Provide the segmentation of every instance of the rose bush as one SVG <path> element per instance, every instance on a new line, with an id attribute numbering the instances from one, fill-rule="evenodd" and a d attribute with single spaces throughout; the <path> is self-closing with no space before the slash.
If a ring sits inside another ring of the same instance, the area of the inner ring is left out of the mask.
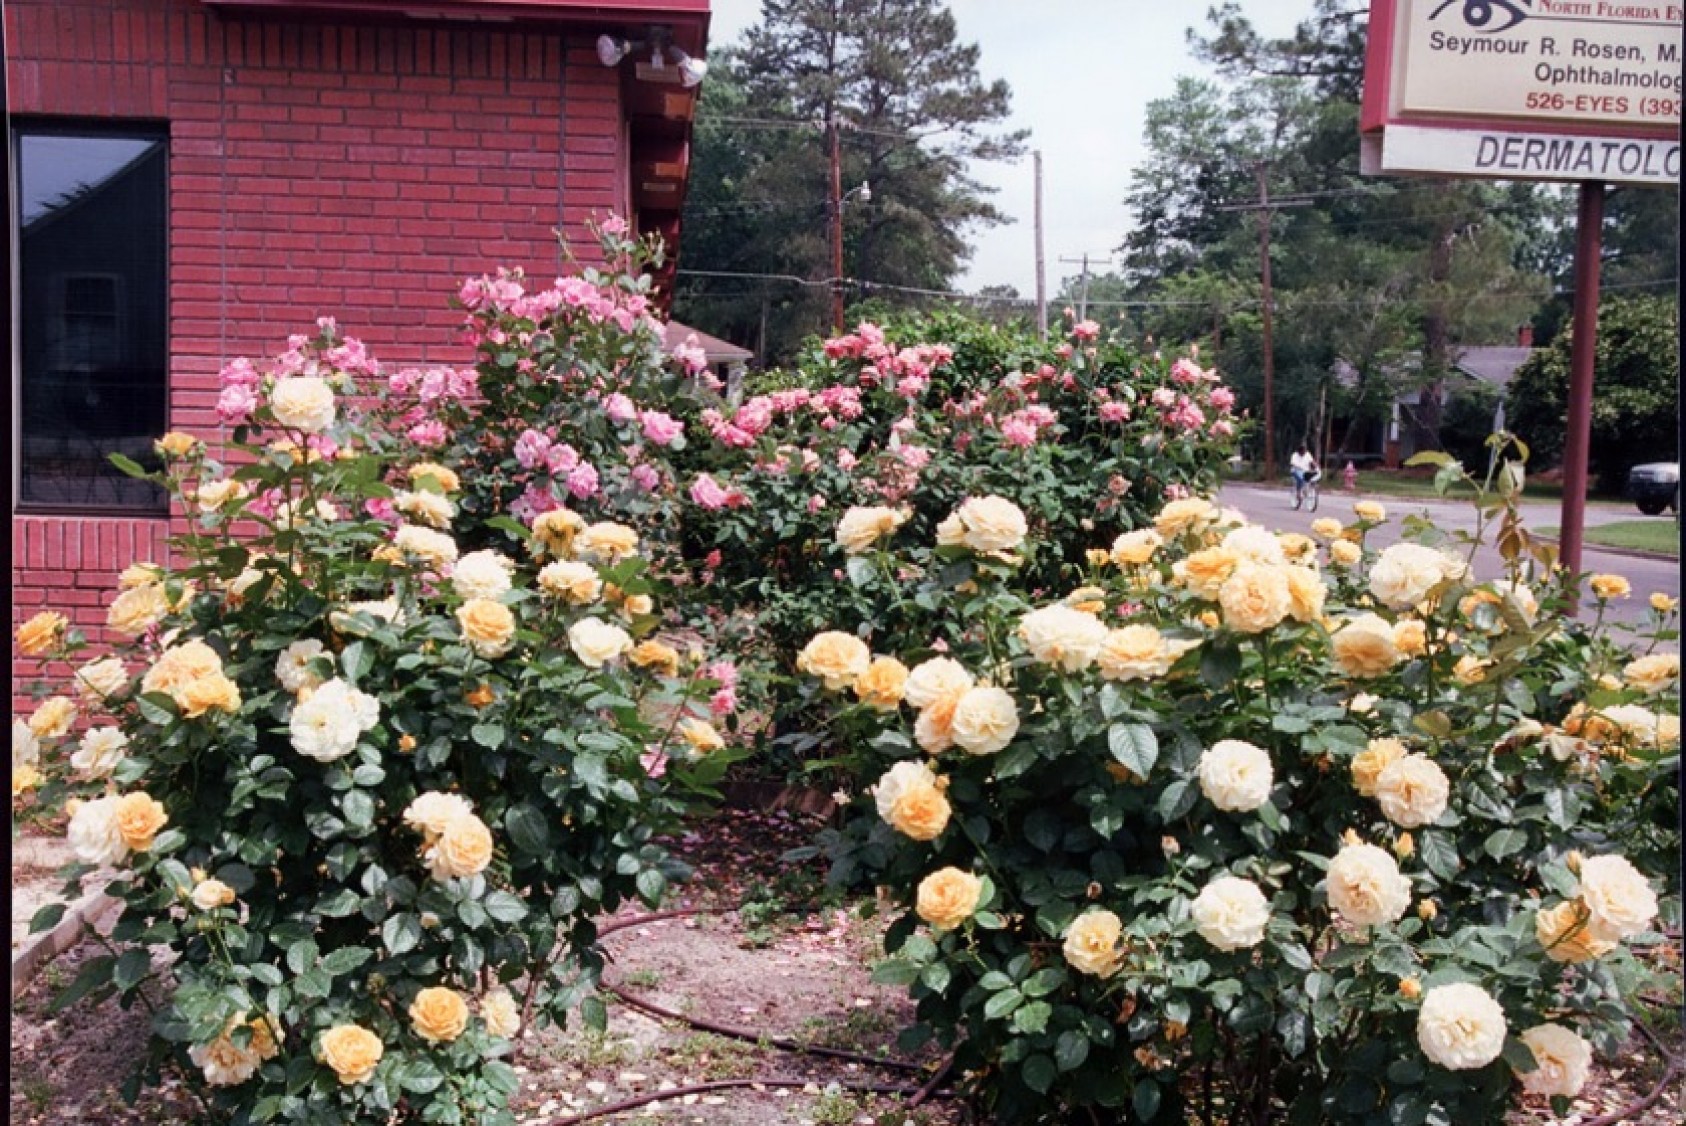
<path id="1" fill-rule="evenodd" d="M 1387 513 L 1369 505 L 1349 524 L 1321 519 L 1309 535 L 1268 532 L 1198 497 L 1169 502 L 1147 528 L 1098 547 L 1074 584 L 1039 591 L 1025 577 L 1040 543 L 969 543 L 948 520 L 933 535 L 912 522 L 874 544 L 889 560 L 866 580 L 947 618 L 947 628 L 919 638 L 868 628 L 848 637 L 851 660 L 803 665 L 863 786 L 845 826 L 822 841 L 840 881 L 876 880 L 904 910 L 889 928 L 879 979 L 908 986 L 919 1012 L 903 1047 L 938 1040 L 996 1121 L 1154 1121 L 1450 1123 L 1498 1121 L 1518 1089 L 1562 1100 L 1578 1091 L 1594 1049 L 1613 1052 L 1628 1031 L 1628 999 L 1654 975 L 1634 950 L 1660 942 L 1658 915 L 1677 927 L 1675 780 L 1679 750 L 1675 654 L 1658 648 L 1678 638 L 1675 606 L 1658 602 L 1634 656 L 1601 629 L 1564 616 L 1565 582 L 1517 517 L 1519 466 L 1481 483 L 1480 534 L 1468 542 L 1413 520 L 1406 543 L 1376 552 L 1366 541 Z M 862 670 L 893 658 L 909 669 L 898 706 L 861 697 Z M 1476 539 L 1495 539 L 1503 573 L 1479 574 Z M 1603 580 L 1587 596 L 1597 610 L 1619 587 Z M 967 718 L 982 692 L 987 724 Z M 1446 463 L 1442 486 L 1465 476 Z"/>
<path id="2" fill-rule="evenodd" d="M 89 662 L 80 636 L 55 615 L 38 616 L 18 629 L 19 645 L 64 669 L 77 698 L 51 699 L 14 733 L 14 762 L 54 763 L 47 785 L 70 791 L 71 895 L 97 865 L 120 869 L 109 889 L 123 903 L 108 953 L 90 959 L 58 1003 L 119 992 L 127 1004 L 157 982 L 152 1068 L 174 1060 L 197 1082 L 213 1119 L 232 1122 L 509 1122 L 510 1040 L 528 1025 L 563 1021 L 575 1010 L 601 1028 L 595 919 L 633 897 L 655 904 L 675 870 L 655 839 L 705 796 L 736 754 L 709 724 L 708 696 L 720 687 L 704 657 L 659 641 L 648 564 L 635 529 L 552 506 L 522 522 L 507 509 L 522 497 L 485 485 L 478 465 L 427 441 L 410 409 L 369 395 L 379 370 L 359 345 L 326 322 L 265 368 L 237 360 L 226 372 L 225 412 L 236 425 L 230 459 L 179 433 L 158 443 L 165 468 L 151 475 L 191 517 L 170 567 L 139 563 L 125 571 L 109 620 L 130 642 Z M 446 388 L 455 376 L 430 373 L 413 381 Z M 574 341 L 570 361 L 582 365 L 592 342 Z M 37 929 L 56 922 L 58 906 L 36 917 Z"/>

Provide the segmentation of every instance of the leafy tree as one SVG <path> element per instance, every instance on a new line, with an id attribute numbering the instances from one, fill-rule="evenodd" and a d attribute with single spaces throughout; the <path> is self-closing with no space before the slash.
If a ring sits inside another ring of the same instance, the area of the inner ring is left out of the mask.
<path id="1" fill-rule="evenodd" d="M 1595 372 L 1590 460 L 1605 490 L 1619 491 L 1632 464 L 1677 458 L 1679 343 L 1675 305 L 1672 298 L 1611 296 L 1601 302 L 1595 351 Z M 1573 329 L 1561 333 L 1549 347 L 1537 351 L 1517 372 L 1508 393 L 1507 418 L 1509 427 L 1531 445 L 1537 462 L 1549 464 L 1561 458 L 1564 442 Z"/>
<path id="2" fill-rule="evenodd" d="M 952 14 L 937 0 L 766 0 L 760 22 L 711 75 L 697 114 L 698 162 L 686 208 L 684 269 L 784 275 L 784 279 L 755 286 L 683 275 L 676 295 L 678 316 L 735 339 L 756 339 L 763 308 L 777 311 L 767 348 L 774 357 L 789 355 L 803 336 L 829 328 L 829 290 L 823 285 L 801 286 L 795 279 L 822 283 L 832 275 L 829 226 L 830 169 L 826 123 L 840 128 L 843 189 L 869 183 L 871 199 L 850 198 L 844 208 L 844 276 L 879 283 L 872 293 L 894 303 L 901 289 L 947 290 L 969 257 L 968 227 L 1005 221 L 971 171 L 975 162 L 1013 159 L 1021 154 L 1024 134 L 1000 129 L 1010 110 L 1008 85 L 979 77 L 979 48 L 960 41 Z"/>

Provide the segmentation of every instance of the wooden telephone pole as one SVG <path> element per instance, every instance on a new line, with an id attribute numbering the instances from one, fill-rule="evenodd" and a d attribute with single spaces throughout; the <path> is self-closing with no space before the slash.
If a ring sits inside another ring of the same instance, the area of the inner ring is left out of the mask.
<path id="1" fill-rule="evenodd" d="M 1045 339 L 1047 335 L 1047 309 L 1044 246 L 1042 157 L 1039 149 L 1033 152 L 1034 170 L 1034 216 L 1036 296 L 1038 329 L 1040 337 Z"/>
<path id="2" fill-rule="evenodd" d="M 837 337 L 843 334 L 845 325 L 842 207 L 841 170 L 839 127 L 835 117 L 828 119 L 830 175 L 830 196 L 832 257 L 833 331 Z"/>

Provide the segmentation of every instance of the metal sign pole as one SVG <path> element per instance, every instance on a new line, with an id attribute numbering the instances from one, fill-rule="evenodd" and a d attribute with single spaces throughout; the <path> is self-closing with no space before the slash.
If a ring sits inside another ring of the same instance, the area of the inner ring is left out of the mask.
<path id="1" fill-rule="evenodd" d="M 1605 185 L 1595 180 L 1580 184 L 1574 291 L 1571 364 L 1563 463 L 1563 492 L 1560 527 L 1560 564 L 1572 576 L 1581 572 L 1595 363 Z M 1571 612 L 1578 610 L 1578 596 L 1571 603 Z"/>

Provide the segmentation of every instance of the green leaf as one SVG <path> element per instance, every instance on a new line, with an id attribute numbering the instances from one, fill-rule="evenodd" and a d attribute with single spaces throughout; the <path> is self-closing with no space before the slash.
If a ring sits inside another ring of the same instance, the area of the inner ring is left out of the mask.
<path id="1" fill-rule="evenodd" d="M 501 723 L 479 723 L 472 726 L 470 734 L 474 742 L 485 748 L 495 750 L 502 747 L 505 739 L 505 729 Z"/>
<path id="2" fill-rule="evenodd" d="M 1416 453 L 1404 462 L 1406 467 L 1430 466 L 1443 467 L 1457 464 L 1454 458 L 1442 451 L 1427 450 Z"/>
<path id="3" fill-rule="evenodd" d="M 1154 809 L 1163 822 L 1168 823 L 1185 815 L 1193 808 L 1198 798 L 1198 791 L 1192 782 L 1187 780 L 1179 780 L 1168 784 L 1161 793 Z"/>
<path id="4" fill-rule="evenodd" d="M 846 559 L 845 570 L 848 578 L 852 585 L 858 588 L 863 588 L 871 584 L 876 575 L 876 570 L 870 560 L 860 555 L 851 555 Z"/>
<path id="5" fill-rule="evenodd" d="M 666 889 L 667 880 L 660 870 L 653 868 L 646 868 L 638 873 L 635 882 L 639 896 L 648 905 L 653 907 L 659 903 Z"/>
<path id="6" fill-rule="evenodd" d="M 1241 671 L 1242 657 L 1239 647 L 1231 642 L 1214 642 L 1201 648 L 1200 673 L 1203 681 L 1210 689 L 1223 690 L 1236 680 Z"/>
<path id="7" fill-rule="evenodd" d="M 599 996 L 593 994 L 585 997 L 580 1001 L 579 1010 L 583 1021 L 588 1029 L 600 1033 L 606 1031 L 608 1016 L 607 1009 L 603 1001 Z"/>
<path id="8" fill-rule="evenodd" d="M 47 1008 L 48 1014 L 57 1014 L 91 994 L 110 986 L 114 967 L 117 959 L 110 955 L 98 955 L 88 960 L 68 987 L 54 998 Z"/>
<path id="9" fill-rule="evenodd" d="M 1426 868 L 1443 882 L 1449 882 L 1455 879 L 1459 868 L 1459 860 L 1456 848 L 1449 835 L 1440 832 L 1424 831 L 1419 838 L 1419 852 Z"/>
<path id="10" fill-rule="evenodd" d="M 544 855 L 550 850 L 550 835 L 548 825 L 543 814 L 531 804 L 522 803 L 511 806 L 505 814 L 504 825 L 513 846 L 519 852 L 534 855 Z"/>
<path id="11" fill-rule="evenodd" d="M 495 920 L 506 923 L 518 923 L 529 913 L 526 904 L 517 896 L 507 891 L 497 890 L 488 894 L 483 901 L 483 905 L 488 915 Z"/>
<path id="12" fill-rule="evenodd" d="M 335 949 L 323 958 L 319 967 L 330 976 L 337 976 L 351 972 L 373 956 L 373 952 L 366 948 L 353 946 Z"/>
<path id="13" fill-rule="evenodd" d="M 68 906 L 63 903 L 51 903 L 40 908 L 32 915 L 29 925 L 29 933 L 33 934 L 48 930 L 59 924 Z"/>
<path id="14" fill-rule="evenodd" d="M 151 970 L 151 960 L 149 950 L 143 946 L 127 950 L 117 959 L 112 972 L 112 982 L 118 989 L 126 992 L 134 987 L 147 977 Z"/>
<path id="15" fill-rule="evenodd" d="M 1021 1069 L 1021 1076 L 1026 1086 L 1039 1094 L 1046 1094 L 1051 1087 L 1057 1075 L 1057 1069 L 1053 1060 L 1045 1054 L 1038 1053 L 1027 1057 Z"/>
<path id="16" fill-rule="evenodd" d="M 319 948 L 312 938 L 303 938 L 291 945 L 286 952 L 286 962 L 289 969 L 296 975 L 304 973 L 316 964 L 320 957 Z"/>
<path id="17" fill-rule="evenodd" d="M 1151 1080 L 1142 1080 L 1137 1083 L 1132 1093 L 1131 1103 L 1137 1118 L 1143 1121 L 1149 1121 L 1156 1117 L 1162 1103 L 1162 1093 L 1158 1084 Z"/>
<path id="18" fill-rule="evenodd" d="M 373 824 L 376 810 L 375 799 L 365 790 L 353 789 L 346 792 L 341 801 L 341 807 L 349 827 L 360 830 L 370 828 Z"/>
<path id="19" fill-rule="evenodd" d="M 1142 780 L 1147 778 L 1158 758 L 1159 748 L 1157 737 L 1151 728 L 1144 724 L 1115 724 L 1108 728 L 1108 747 L 1114 759 Z"/>
<path id="20" fill-rule="evenodd" d="M 139 695 L 134 701 L 143 719 L 157 726 L 167 726 L 176 720 L 178 713 L 177 705 L 171 697 L 161 692 L 150 692 Z"/>
<path id="21" fill-rule="evenodd" d="M 1506 1038 L 1502 1052 L 1502 1058 L 1515 1071 L 1524 1073 L 1536 1070 L 1539 1064 L 1531 1049 L 1521 1040 L 1515 1036 Z"/>
<path id="22" fill-rule="evenodd" d="M 1291 1010 L 1283 1013 L 1277 1022 L 1276 1028 L 1286 1052 L 1290 1058 L 1297 1058 L 1305 1052 L 1310 1040 L 1312 1028 L 1309 1014 Z"/>
<path id="23" fill-rule="evenodd" d="M 875 965 L 872 972 L 872 981 L 877 984 L 901 987 L 909 986 L 920 977 L 921 968 L 913 963 L 897 958 L 883 960 Z"/>
<path id="24" fill-rule="evenodd" d="M 1502 828 L 1489 835 L 1483 843 L 1484 850 L 1494 859 L 1499 860 L 1519 851 L 1527 845 L 1528 835 L 1525 830 L 1518 828 Z"/>
<path id="25" fill-rule="evenodd" d="M 1070 1071 L 1080 1067 L 1087 1058 L 1090 1050 L 1090 1041 L 1082 1031 L 1068 1030 L 1059 1035 L 1055 1048 L 1055 1060 L 1060 1071 Z"/>
<path id="26" fill-rule="evenodd" d="M 107 455 L 108 459 L 113 466 L 129 477 L 143 480 L 150 479 L 152 475 L 135 461 L 120 453 L 112 452 Z"/>
<path id="27" fill-rule="evenodd" d="M 940 994 L 944 992 L 952 979 L 952 971 L 946 962 L 937 961 L 924 966 L 920 972 L 918 980 L 927 988 L 933 992 Z"/>
<path id="28" fill-rule="evenodd" d="M 994 994 L 986 1003 L 984 1011 L 986 1019 L 999 1019 L 1008 1015 L 1018 1008 L 1025 1001 L 1022 994 L 1017 988 L 1008 988 Z"/>
<path id="29" fill-rule="evenodd" d="M 1013 1025 L 1016 1030 L 1029 1034 L 1036 1034 L 1045 1031 L 1048 1020 L 1052 1014 L 1052 1006 L 1044 1001 L 1034 1001 L 1024 1005 L 1014 1013 Z"/>
<path id="30" fill-rule="evenodd" d="M 410 912 L 391 915 L 382 925 L 381 934 L 383 944 L 389 953 L 394 956 L 400 955 L 416 948 L 421 939 L 423 931 L 418 917 Z"/>

